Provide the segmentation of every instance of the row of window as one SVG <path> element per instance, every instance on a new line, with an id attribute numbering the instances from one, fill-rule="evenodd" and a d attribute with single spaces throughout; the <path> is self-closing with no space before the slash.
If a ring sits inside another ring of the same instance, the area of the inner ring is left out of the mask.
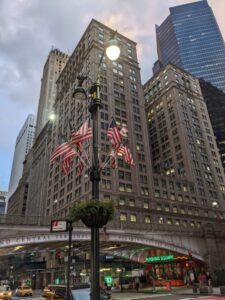
<path id="1" fill-rule="evenodd" d="M 197 228 L 201 228 L 201 222 L 191 221 L 176 219 L 160 217 L 158 217 L 157 222 L 160 225 L 164 225 L 162 224 L 169 225 L 173 225 L 187 227 Z M 129 221 L 133 223 L 135 223 L 138 221 L 137 216 L 137 214 L 133 213 L 128 214 L 128 213 L 123 212 L 121 213 L 120 214 L 120 220 L 121 222 L 125 222 Z M 151 224 L 151 216 L 149 215 L 145 215 L 144 218 L 144 223 L 147 224 Z M 143 217 L 141 217 L 141 221 L 143 221 Z"/>

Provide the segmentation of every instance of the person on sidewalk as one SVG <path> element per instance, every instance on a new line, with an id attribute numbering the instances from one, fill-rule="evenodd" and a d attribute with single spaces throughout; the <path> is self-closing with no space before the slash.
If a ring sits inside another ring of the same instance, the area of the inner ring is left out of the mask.
<path id="1" fill-rule="evenodd" d="M 135 282 L 135 287 L 137 293 L 139 290 L 139 279 L 140 278 L 136 277 Z"/>

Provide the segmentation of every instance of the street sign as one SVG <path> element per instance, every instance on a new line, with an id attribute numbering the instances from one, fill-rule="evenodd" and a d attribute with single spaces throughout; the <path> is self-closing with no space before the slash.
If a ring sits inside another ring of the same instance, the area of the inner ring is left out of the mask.
<path id="1" fill-rule="evenodd" d="M 67 232 L 68 230 L 68 224 L 67 220 L 52 220 L 51 223 L 51 227 L 50 231 L 53 232 Z"/>

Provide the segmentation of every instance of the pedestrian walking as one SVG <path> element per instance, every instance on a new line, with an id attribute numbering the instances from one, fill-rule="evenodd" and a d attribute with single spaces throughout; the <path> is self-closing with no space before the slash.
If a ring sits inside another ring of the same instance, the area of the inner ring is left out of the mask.
<path id="1" fill-rule="evenodd" d="M 139 279 L 138 276 L 135 280 L 135 287 L 137 293 L 139 290 Z"/>

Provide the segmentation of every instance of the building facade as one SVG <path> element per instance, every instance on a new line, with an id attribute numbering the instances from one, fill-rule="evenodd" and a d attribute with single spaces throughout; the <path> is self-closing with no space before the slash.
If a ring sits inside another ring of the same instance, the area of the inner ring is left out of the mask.
<path id="1" fill-rule="evenodd" d="M 0 214 L 4 214 L 5 213 L 6 201 L 7 196 L 7 192 L 3 191 L 0 191 Z"/>
<path id="2" fill-rule="evenodd" d="M 178 226 L 191 228 L 205 226 L 206 222 L 212 221 L 219 222 L 224 218 L 225 182 L 223 169 L 215 138 L 207 110 L 206 104 L 203 98 L 198 80 L 197 78 L 179 68 L 172 64 L 168 64 L 155 76 L 148 81 L 144 86 L 144 91 L 146 103 L 146 112 L 148 124 L 149 137 L 153 169 L 154 199 L 156 209 L 163 214 L 158 217 L 158 222 L 166 223 L 169 225 L 174 224 Z M 166 218 L 162 215 L 168 211 L 171 215 Z"/>
<path id="3" fill-rule="evenodd" d="M 23 163 L 25 159 L 26 156 L 32 147 L 35 135 L 36 123 L 36 116 L 29 114 L 26 120 L 17 137 L 16 142 L 14 154 L 12 167 L 9 185 L 8 195 L 7 198 L 9 199 L 16 189 L 18 185 L 19 181 L 22 176 L 23 170 Z"/>
<path id="4" fill-rule="evenodd" d="M 17 216 L 24 217 L 26 214 L 28 199 L 29 186 L 31 170 L 32 156 L 32 148 L 27 155 L 23 163 L 23 170 L 22 175 L 14 192 L 8 200 L 7 207 L 7 215 L 13 216 L 14 219 L 16 215 Z M 10 217 L 8 217 L 8 221 L 10 221 Z"/>
<path id="5" fill-rule="evenodd" d="M 57 49 L 52 49 L 49 54 L 43 70 L 43 74 L 41 82 L 41 86 L 37 117 L 36 136 L 37 137 L 49 119 L 51 113 L 53 113 L 53 106 L 56 94 L 56 81 L 58 77 L 63 69 L 67 61 L 69 56 L 62 52 Z"/>
<path id="6" fill-rule="evenodd" d="M 225 44 L 219 28 L 216 21 L 213 13 L 206 0 L 203 0 L 170 8 L 170 14 L 160 26 L 156 26 L 156 33 L 158 57 L 161 62 L 165 65 L 171 62 L 198 77 L 204 79 L 225 92 Z"/>

